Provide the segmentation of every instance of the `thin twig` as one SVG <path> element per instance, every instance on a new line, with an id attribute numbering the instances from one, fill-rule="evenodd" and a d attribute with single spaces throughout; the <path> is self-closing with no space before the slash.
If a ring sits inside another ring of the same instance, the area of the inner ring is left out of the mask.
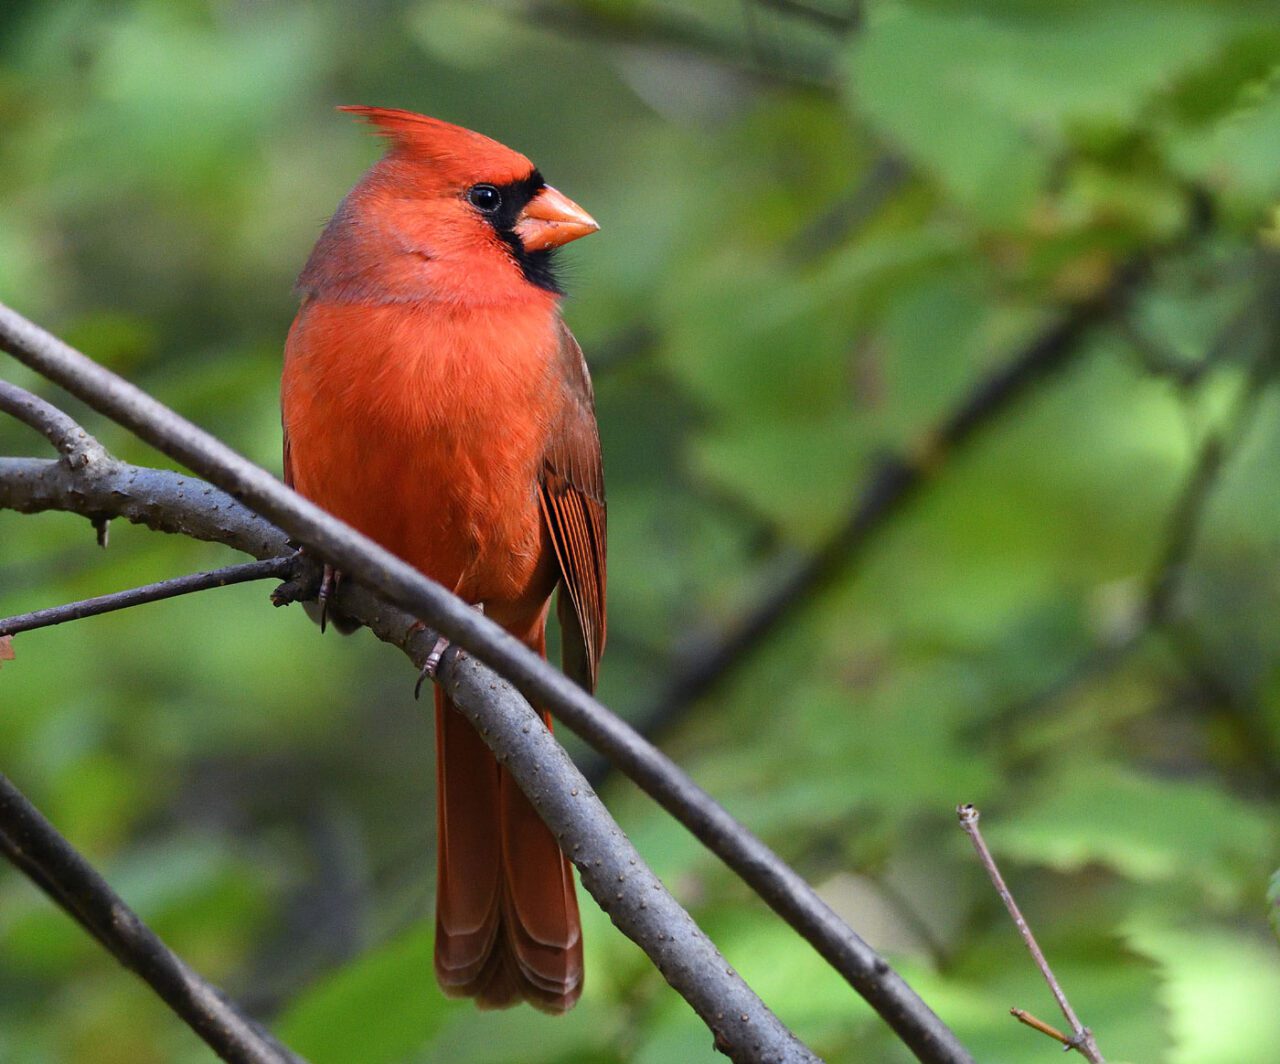
<path id="1" fill-rule="evenodd" d="M 1091 1031 L 1081 1023 L 1050 967 L 1031 930 L 1006 884 L 981 833 L 979 825 L 980 812 L 973 804 L 961 804 L 957 809 L 959 823 L 971 840 L 979 858 L 1015 924 L 1027 948 L 1050 988 L 1061 1010 L 1072 1028 L 1073 1037 L 1064 1043 L 1071 1048 L 1075 1048 L 1093 1064 L 1105 1064 Z"/>
<path id="2" fill-rule="evenodd" d="M 306 1064 L 245 1015 L 173 953 L 4 775 L 0 774 L 0 851 L 124 965 L 147 983 L 223 1060 L 237 1064 Z"/>
<path id="3" fill-rule="evenodd" d="M 116 421 L 232 493 L 278 526 L 262 534 L 284 548 L 286 534 L 399 608 L 393 612 L 402 639 L 417 617 L 504 674 L 526 698 L 545 708 L 613 760 L 737 872 L 769 904 L 793 926 L 864 996 L 922 1061 L 960 1062 L 972 1059 L 956 1038 L 883 959 L 845 925 L 801 878 L 640 735 L 508 633 L 403 562 L 283 486 L 275 479 L 161 404 L 7 308 L 0 306 L 0 346 Z M 26 505 L 74 509 L 81 505 L 102 507 L 103 497 L 71 499 L 50 492 L 29 466 L 17 492 Z M 718 970 L 700 972 L 691 986 L 664 972 L 711 1026 L 721 1023 L 715 1009 Z M 174 500 L 177 512 L 162 519 L 210 531 L 211 524 L 234 525 L 229 506 L 218 509 L 218 522 L 210 521 L 194 488 Z M 672 945 L 650 939 L 616 912 L 613 919 L 653 957 L 665 957 Z M 373 625 L 374 606 L 360 612 L 349 607 L 358 589 L 347 583 L 338 604 L 343 612 Z M 158 472 L 133 468 L 135 483 L 154 482 L 172 498 L 173 490 L 157 483 Z M 762 1006 L 752 1030 L 762 1037 L 773 1016 Z M 470 712 L 495 713 L 482 690 Z M 147 509 L 134 494 L 129 511 L 147 521 Z M 523 756 L 519 746 L 499 751 L 513 765 Z M 229 536 L 253 543 L 256 537 L 243 529 L 228 529 Z M 0 505 L 4 495 L 4 460 L 0 460 Z M 589 852 L 577 855 L 580 867 L 594 859 Z M 247 523 L 261 531 L 263 522 L 250 514 Z M 535 790 L 530 799 L 550 819 Z"/>
<path id="4" fill-rule="evenodd" d="M 297 567 L 294 557 L 286 556 L 228 566 L 215 570 L 187 575 L 101 596 L 0 619 L 0 636 L 12 635 L 192 593 L 255 580 L 289 578 Z"/>
<path id="5" fill-rule="evenodd" d="M 106 460 L 106 453 L 102 445 L 67 414 L 32 393 L 9 382 L 0 380 L 0 412 L 6 413 L 39 432 L 61 453 L 66 461 L 73 465 L 83 465 L 95 460 Z"/>
<path id="6" fill-rule="evenodd" d="M 1020 1022 L 1056 1040 L 1067 1048 L 1073 1048 L 1073 1040 L 1057 1029 L 1025 1010 L 1015 1007 L 1010 1009 L 1010 1014 Z"/>

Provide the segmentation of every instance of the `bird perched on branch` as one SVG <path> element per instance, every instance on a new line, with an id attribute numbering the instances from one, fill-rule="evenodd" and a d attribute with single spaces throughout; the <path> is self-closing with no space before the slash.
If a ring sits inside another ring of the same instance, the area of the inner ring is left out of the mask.
<path id="1" fill-rule="evenodd" d="M 389 140 L 388 150 L 346 196 L 325 229 L 298 280 L 302 303 L 287 340 L 282 387 L 285 478 L 294 488 L 483 611 L 531 648 L 545 655 L 545 630 L 551 595 L 557 586 L 565 672 L 592 691 L 605 638 L 605 504 L 601 456 L 589 375 L 579 347 L 561 318 L 554 249 L 599 228 L 587 213 L 551 186 L 525 156 L 473 131 L 406 111 L 347 106 Z M 446 994 L 474 997 L 481 1007 L 503 1007 L 525 1000 L 546 1011 L 565 1012 L 580 996 L 583 977 L 580 922 L 571 867 L 533 807 L 467 721 L 436 688 L 438 875 L 435 971 Z"/>

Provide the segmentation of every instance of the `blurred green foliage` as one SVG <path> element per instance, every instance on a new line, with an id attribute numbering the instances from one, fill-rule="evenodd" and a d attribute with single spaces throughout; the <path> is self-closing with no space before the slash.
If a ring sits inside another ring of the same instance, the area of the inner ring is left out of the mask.
<path id="1" fill-rule="evenodd" d="M 1280 785 L 1280 412 L 1272 386 L 1280 343 L 1278 264 L 1260 236 L 1280 191 L 1280 31 L 1272 4 L 1242 0 L 869 0 L 857 20 L 805 17 L 805 5 L 843 17 L 842 0 L 534 3 L 184 0 L 8 0 L 0 15 L 0 297 L 277 469 L 279 351 L 295 306 L 289 287 L 324 220 L 379 147 L 332 107 L 355 102 L 411 107 L 481 129 L 523 150 L 602 222 L 602 234 L 571 249 L 569 319 L 595 364 L 610 497 L 611 637 L 601 696 L 625 714 L 643 713 L 700 633 L 739 618 L 786 560 L 821 543 L 852 506 L 862 476 L 886 447 L 921 455 L 926 431 L 1052 319 L 1136 256 L 1151 262 L 1127 313 L 1094 331 L 1064 371 L 1041 380 L 961 453 L 936 455 L 922 495 L 878 530 L 860 559 L 661 739 L 698 780 L 783 853 L 908 977 L 983 1061 L 1046 1059 L 1055 1048 L 1006 1016 L 1015 1003 L 1054 1021 L 1052 1004 L 953 819 L 957 801 L 981 805 L 990 843 L 1077 1007 L 1111 1060 L 1238 1064 L 1273 1060 L 1280 1033 L 1276 914 Z M 23 636 L 0 677 L 0 764 L 178 950 L 318 1064 L 713 1060 L 709 1035 L 639 954 L 587 903 L 588 990 L 578 1011 L 556 1021 L 527 1009 L 489 1015 L 441 998 L 430 975 L 433 820 L 430 727 L 403 659 L 366 636 L 321 638 L 298 610 L 270 611 L 263 586 L 243 586 Z M 0 871 L 0 1060 L 25 1063 L 199 1061 L 210 1055 L 172 1016 L 12 871 Z M 827 1060 L 907 1060 L 883 1026 L 818 958 L 642 795 L 615 781 L 605 795 L 643 852 L 765 999 Z M 104 554 L 81 519 L 0 513 L 0 615 L 228 562 L 226 551 L 119 526 Z M 156 463 L 146 447 L 66 402 L 121 457 Z M 45 453 L 22 427 L 0 422 L 0 452 Z M 1158 574 L 1169 581 L 1168 608 L 1148 609 Z"/>

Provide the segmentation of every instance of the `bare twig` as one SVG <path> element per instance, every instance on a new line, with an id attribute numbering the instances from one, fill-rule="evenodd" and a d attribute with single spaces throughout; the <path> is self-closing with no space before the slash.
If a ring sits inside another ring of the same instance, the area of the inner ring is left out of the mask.
<path id="1" fill-rule="evenodd" d="M 957 813 L 961 827 L 969 835 L 979 858 L 1015 924 L 1027 948 L 1050 988 L 1060 1008 L 1073 1030 L 1073 1037 L 1063 1041 L 1068 1047 L 1076 1049 L 1093 1064 L 1105 1064 L 1091 1031 L 1081 1023 L 1054 974 L 1006 884 L 982 836 L 979 825 L 980 813 L 971 803 L 957 806 Z"/>
<path id="2" fill-rule="evenodd" d="M 106 460 L 106 453 L 99 442 L 91 436 L 68 415 L 39 397 L 9 382 L 0 380 L 0 412 L 8 414 L 39 432 L 62 454 L 65 461 L 74 466 L 84 465 L 96 460 Z"/>
<path id="3" fill-rule="evenodd" d="M 259 541 L 258 532 L 284 549 L 285 532 L 400 609 L 381 603 L 385 620 L 375 623 L 373 600 L 358 600 L 359 589 L 345 584 L 341 612 L 366 622 L 385 638 L 398 627 L 401 646 L 415 617 L 422 618 L 455 643 L 502 671 L 522 694 L 546 708 L 612 759 L 725 861 L 824 956 L 869 1001 L 922 1061 L 970 1061 L 959 1042 L 886 962 L 835 916 L 802 879 L 636 732 L 495 624 L 408 566 L 302 498 L 204 432 L 9 309 L 0 306 L 0 346 L 101 411 L 232 492 L 284 531 L 274 530 L 255 517 L 231 534 L 250 545 Z M 663 965 L 668 979 L 681 990 L 713 1029 L 723 1026 L 725 1016 L 715 1010 L 717 990 L 734 996 L 736 975 L 726 966 L 698 971 L 691 988 L 684 983 L 686 972 L 668 965 L 674 943 L 649 938 L 626 907 L 611 913 L 618 926 Z M 611 838 L 615 825 L 599 836 L 596 809 L 579 802 L 559 812 L 546 793 L 554 783 L 516 774 L 540 812 L 552 823 L 560 813 L 577 818 L 572 829 L 581 838 Z M 194 526 L 207 534 L 217 524 L 235 524 L 225 496 L 205 484 L 198 490 L 213 493 L 217 520 L 205 513 L 206 501 L 193 484 L 176 508 L 182 516 L 166 515 L 160 521 Z M 488 671 L 474 704 L 457 702 L 484 722 L 480 732 L 516 772 L 523 746 L 502 746 L 500 710 L 487 696 L 488 685 L 501 682 Z M 16 493 L 28 507 L 51 505 L 49 489 L 37 484 L 37 471 L 28 467 Z M 761 1005 L 755 1019 L 747 1012 L 751 1033 L 761 1039 L 771 1028 L 780 1044 L 791 1037 Z M 110 501 L 82 487 L 84 499 L 62 500 L 60 509 L 94 508 Z M 151 482 L 172 499 L 173 488 L 157 483 L 159 472 L 132 469 L 133 483 Z M 585 849 L 574 856 L 585 873 L 604 854 Z M 135 497 L 121 501 L 146 522 L 147 507 Z M 452 684 L 452 665 L 441 669 L 440 682 Z M 5 491 L 4 461 L 0 461 L 0 505 Z M 538 720 L 526 706 L 526 722 Z"/>
<path id="4" fill-rule="evenodd" d="M 1010 1009 L 1010 1014 L 1020 1022 L 1054 1039 L 1068 1048 L 1073 1048 L 1072 1039 L 1057 1029 L 1025 1010 L 1015 1007 Z"/>
<path id="5" fill-rule="evenodd" d="M 255 580 L 288 578 L 297 567 L 294 557 L 287 556 L 240 564 L 161 581 L 143 586 L 58 606 L 0 619 L 0 636 L 16 634 L 192 593 Z"/>
<path id="6" fill-rule="evenodd" d="M 215 988 L 206 982 L 166 946 L 119 897 L 106 882 L 5 776 L 0 774 L 0 851 L 124 965 L 147 983 L 223 1060 L 237 1064 L 304 1064 L 303 1060 L 242 1014 Z"/>
<path id="7" fill-rule="evenodd" d="M 207 483 L 187 475 L 115 461 L 87 469 L 70 470 L 59 462 L 39 459 L 0 457 L 0 506 L 24 514 L 63 510 L 89 518 L 120 518 L 160 531 L 183 535 L 202 541 L 218 542 L 262 559 L 288 552 L 288 536 Z"/>

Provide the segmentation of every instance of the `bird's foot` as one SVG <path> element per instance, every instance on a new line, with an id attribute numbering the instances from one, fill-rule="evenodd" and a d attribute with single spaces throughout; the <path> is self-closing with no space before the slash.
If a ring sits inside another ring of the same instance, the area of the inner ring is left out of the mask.
<path id="1" fill-rule="evenodd" d="M 419 698 L 422 687 L 426 680 L 435 678 L 444 653 L 452 644 L 445 636 L 439 636 L 430 652 L 425 659 L 414 687 L 414 694 L 415 700 Z"/>
<path id="2" fill-rule="evenodd" d="M 320 608 L 319 624 L 322 634 L 326 629 L 327 625 L 330 602 L 340 587 L 342 580 L 342 575 L 341 571 L 326 563 L 323 567 L 323 574 L 318 591 L 317 598 Z"/>
<path id="3" fill-rule="evenodd" d="M 434 680 L 444 654 L 453 643 L 446 637 L 439 634 L 434 645 L 424 661 L 414 688 L 414 694 L 415 700 L 419 698 L 424 683 L 429 679 Z M 415 622 L 410 632 L 425 630 L 427 626 L 420 622 Z M 484 614 L 484 603 L 475 603 L 473 607 Z M 465 653 L 459 647 L 458 654 Z"/>

